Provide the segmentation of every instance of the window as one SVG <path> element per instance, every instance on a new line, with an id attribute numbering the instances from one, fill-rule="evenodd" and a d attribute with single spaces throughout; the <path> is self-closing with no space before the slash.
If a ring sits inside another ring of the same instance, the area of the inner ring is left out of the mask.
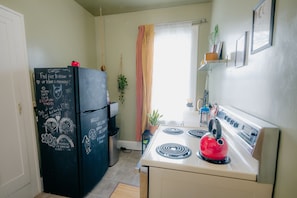
<path id="1" fill-rule="evenodd" d="M 192 101 L 195 105 L 196 95 L 196 85 L 197 63 L 198 26 L 199 25 L 192 26 L 192 23 L 178 23 L 180 24 L 156 25 L 155 28 L 154 51 L 152 98 L 152 109 L 158 109 L 161 114 L 163 114 L 163 118 L 166 123 L 174 121 L 179 123 L 183 121 L 183 113 L 188 108 L 186 105 L 188 101 Z"/>

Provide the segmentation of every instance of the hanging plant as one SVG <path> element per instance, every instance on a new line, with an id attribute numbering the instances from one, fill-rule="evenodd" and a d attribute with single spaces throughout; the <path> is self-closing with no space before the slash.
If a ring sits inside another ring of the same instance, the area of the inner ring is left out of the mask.
<path id="1" fill-rule="evenodd" d="M 126 76 L 123 74 L 122 73 L 122 66 L 123 68 L 122 60 L 122 56 L 121 54 L 120 69 L 120 74 L 118 76 L 118 80 L 117 78 L 118 84 L 118 91 L 120 92 L 119 99 L 122 104 L 124 103 L 125 99 L 124 94 L 125 96 L 125 90 L 127 89 L 128 83 Z"/>
<path id="2" fill-rule="evenodd" d="M 120 74 L 118 76 L 118 89 L 120 93 L 119 98 L 119 99 L 121 102 L 123 104 L 125 100 L 124 96 L 125 92 L 126 89 L 128 85 L 127 78 L 124 76 L 126 75 Z"/>

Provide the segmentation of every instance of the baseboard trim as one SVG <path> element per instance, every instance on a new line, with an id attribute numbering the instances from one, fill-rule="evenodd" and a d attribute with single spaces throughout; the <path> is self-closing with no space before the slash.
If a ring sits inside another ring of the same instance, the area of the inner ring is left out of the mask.
<path id="1" fill-rule="evenodd" d="M 127 149 L 136 150 L 141 150 L 141 142 L 133 141 L 119 140 L 117 143 L 117 147 L 120 148 L 122 147 Z"/>

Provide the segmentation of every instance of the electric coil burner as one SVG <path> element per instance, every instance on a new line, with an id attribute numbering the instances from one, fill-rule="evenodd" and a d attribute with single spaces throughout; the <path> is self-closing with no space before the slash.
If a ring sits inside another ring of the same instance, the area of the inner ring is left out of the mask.
<path id="1" fill-rule="evenodd" d="M 199 157 L 199 158 L 206 161 L 210 163 L 216 164 L 220 164 L 224 165 L 222 164 L 227 164 L 231 162 L 231 161 L 230 157 L 226 156 L 226 157 L 220 160 L 215 160 L 204 157 L 199 151 L 195 154 Z"/>
<path id="2" fill-rule="evenodd" d="M 168 134 L 174 135 L 178 135 L 183 133 L 184 131 L 178 128 L 166 128 L 162 131 Z"/>
<path id="3" fill-rule="evenodd" d="M 200 138 L 206 133 L 208 132 L 206 130 L 198 129 L 192 129 L 194 130 L 190 130 L 187 132 L 188 134 L 198 138 Z"/>
<path id="4" fill-rule="evenodd" d="M 191 155 L 191 151 L 188 147 L 175 143 L 165 143 L 167 144 L 163 144 L 157 147 L 156 150 L 159 155 L 172 159 L 183 159 L 188 157 Z"/>

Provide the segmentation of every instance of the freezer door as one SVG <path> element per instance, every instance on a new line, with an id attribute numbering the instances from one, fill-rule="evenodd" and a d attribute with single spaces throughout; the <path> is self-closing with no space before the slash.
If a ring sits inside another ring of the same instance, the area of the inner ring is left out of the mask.
<path id="1" fill-rule="evenodd" d="M 95 111 L 86 113 L 82 113 L 80 116 L 81 122 L 81 128 L 80 126 L 81 134 L 81 140 L 80 144 L 81 149 L 80 154 L 81 152 L 80 162 L 81 166 L 80 171 L 82 186 L 83 195 L 91 191 L 94 186 L 99 182 L 104 175 L 108 167 L 108 141 L 107 118 L 107 108 L 106 108 Z"/>
<path id="2" fill-rule="evenodd" d="M 76 91 L 76 99 L 77 97 L 76 104 L 76 113 L 80 113 L 93 110 L 97 110 L 107 106 L 107 92 L 106 73 L 98 70 L 84 68 L 70 67 L 74 70 Z"/>

